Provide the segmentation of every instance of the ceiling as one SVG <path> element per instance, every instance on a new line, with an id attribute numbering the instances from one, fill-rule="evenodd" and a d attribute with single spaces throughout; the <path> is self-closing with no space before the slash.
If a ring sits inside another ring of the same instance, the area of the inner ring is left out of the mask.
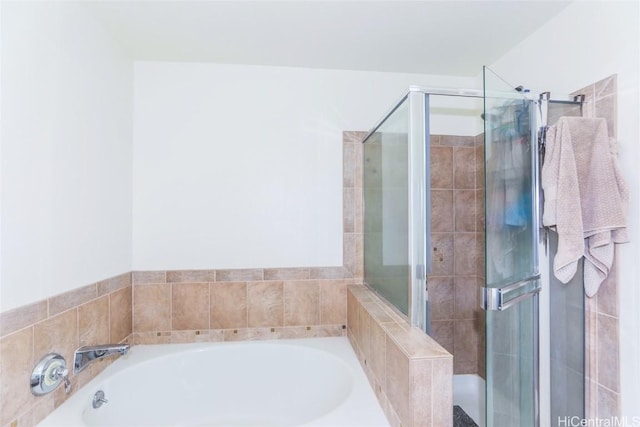
<path id="1" fill-rule="evenodd" d="M 216 0 L 184 1 L 147 0 L 125 1 L 110 0 L 85 3 L 99 21 L 125 46 L 136 60 L 208 62 L 396 72 L 467 76 L 478 76 L 483 65 L 492 63 L 567 6 L 569 1 L 456 1 L 342 1 L 302 0 L 274 1 Z"/>

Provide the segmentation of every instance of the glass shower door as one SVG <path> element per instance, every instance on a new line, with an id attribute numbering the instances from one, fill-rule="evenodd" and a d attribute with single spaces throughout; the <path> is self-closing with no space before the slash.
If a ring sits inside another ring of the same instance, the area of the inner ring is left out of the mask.
<path id="1" fill-rule="evenodd" d="M 484 93 L 486 224 L 486 286 L 483 292 L 483 306 L 485 310 L 486 338 L 486 427 L 516 426 L 525 427 L 538 425 L 538 293 L 540 289 L 540 277 L 538 267 L 538 217 L 536 169 L 537 165 L 536 144 L 532 137 L 532 103 L 489 69 L 484 67 Z"/>

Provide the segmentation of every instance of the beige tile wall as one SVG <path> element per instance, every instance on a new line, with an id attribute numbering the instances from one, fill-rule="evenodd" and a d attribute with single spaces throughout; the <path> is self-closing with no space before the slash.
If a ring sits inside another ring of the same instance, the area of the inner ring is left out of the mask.
<path id="1" fill-rule="evenodd" d="M 432 336 L 454 356 L 454 374 L 484 374 L 484 331 L 483 318 L 479 305 L 479 287 L 483 286 L 484 266 L 484 185 L 483 170 L 484 160 L 482 135 L 477 137 L 466 136 L 431 135 L 431 184 L 432 272 L 429 276 L 428 285 L 431 310 Z"/>
<path id="2" fill-rule="evenodd" d="M 38 398 L 31 394 L 28 380 L 37 361 L 50 352 L 60 353 L 68 362 L 68 369 L 72 371 L 73 351 L 83 345 L 130 342 L 132 331 L 132 300 L 131 273 L 126 273 L 118 276 L 0 314 L 0 426 L 32 426 L 36 424 L 112 362 L 116 358 L 109 358 L 91 365 L 78 375 L 69 374 L 72 387 L 70 394 L 65 394 L 62 386 L 50 394 Z"/>
<path id="3" fill-rule="evenodd" d="M 346 334 L 346 286 L 355 282 L 348 271 L 332 268 L 315 268 L 252 269 L 181 271 L 153 271 L 133 272 L 133 343 L 142 344 L 259 339 L 296 338 L 330 336 L 340 336 Z"/>
<path id="4" fill-rule="evenodd" d="M 586 417 L 592 419 L 608 419 L 621 414 L 620 401 L 619 340 L 618 287 L 616 269 L 615 265 L 613 270 L 593 298 L 585 298 L 585 329 Z M 617 137 L 617 76 L 613 75 L 577 91 L 573 94 L 585 94 L 585 103 L 583 109 L 583 117 L 601 117 L 606 118 L 610 137 Z"/>
<path id="5" fill-rule="evenodd" d="M 447 351 L 431 338 L 419 330 L 410 326 L 403 316 L 399 315 L 366 286 L 348 286 L 348 337 L 388 419 L 392 426 L 419 427 L 423 426 L 442 427 L 451 426 L 453 421 L 452 413 L 453 401 L 452 393 L 453 357 Z"/>

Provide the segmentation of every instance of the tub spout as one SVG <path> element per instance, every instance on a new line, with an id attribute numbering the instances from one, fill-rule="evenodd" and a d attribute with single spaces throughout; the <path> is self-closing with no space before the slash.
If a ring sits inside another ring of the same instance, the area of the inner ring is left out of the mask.
<path id="1" fill-rule="evenodd" d="M 74 375 L 86 368 L 91 362 L 111 355 L 118 354 L 123 355 L 127 353 L 130 347 L 129 344 L 105 344 L 107 345 L 84 346 L 77 349 L 74 354 Z"/>

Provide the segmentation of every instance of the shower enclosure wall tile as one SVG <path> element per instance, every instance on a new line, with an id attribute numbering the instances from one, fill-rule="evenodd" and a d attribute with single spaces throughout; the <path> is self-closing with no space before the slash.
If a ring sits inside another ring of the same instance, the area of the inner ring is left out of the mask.
<path id="1" fill-rule="evenodd" d="M 431 321 L 431 336 L 442 346 L 446 349 L 449 353 L 454 354 L 454 320 L 449 320 L 445 321 Z M 455 360 L 455 354 L 454 357 Z"/>
<path id="2" fill-rule="evenodd" d="M 430 152 L 430 167 L 431 165 L 430 178 L 432 189 L 453 189 L 453 148 L 446 146 L 432 146 Z"/>
<path id="3" fill-rule="evenodd" d="M 431 190 L 431 228 L 432 232 L 454 232 L 454 202 L 453 198 L 454 192 L 453 190 Z"/>
<path id="4" fill-rule="evenodd" d="M 454 187 L 457 189 L 475 189 L 476 173 L 476 157 L 475 155 L 476 149 L 469 147 L 454 147 L 453 151 L 454 161 L 453 165 L 454 179 Z"/>
<path id="5" fill-rule="evenodd" d="M 432 233 L 431 238 L 432 238 L 431 243 L 432 270 L 431 275 L 436 276 L 452 276 L 454 272 L 454 233 Z"/>
<path id="6" fill-rule="evenodd" d="M 476 189 L 475 192 L 476 216 L 476 232 L 480 233 L 484 233 L 485 229 L 485 194 L 484 189 Z"/>
<path id="7" fill-rule="evenodd" d="M 478 332 L 476 329 L 474 320 L 456 320 L 454 323 L 454 367 L 456 362 L 470 362 L 477 363 L 477 358 Z"/>
<path id="8" fill-rule="evenodd" d="M 478 362 L 474 361 L 456 360 L 454 358 L 454 371 L 456 375 L 476 374 L 478 369 Z"/>
<path id="9" fill-rule="evenodd" d="M 477 268 L 477 260 L 478 258 L 476 242 L 477 237 L 475 233 L 456 233 L 454 236 L 454 275 L 475 275 Z"/>
<path id="10" fill-rule="evenodd" d="M 454 294 L 454 288 L 453 284 L 454 278 L 450 276 L 446 277 L 429 277 L 428 284 L 429 299 L 431 318 L 432 321 L 445 320 L 454 319 L 454 303 L 455 299 Z"/>
<path id="11" fill-rule="evenodd" d="M 450 135 L 439 135 L 439 145 L 442 145 L 456 147 L 473 147 L 475 144 L 475 136 Z"/>
<path id="12" fill-rule="evenodd" d="M 436 135 L 431 135 L 431 179 L 432 269 L 428 281 L 431 315 L 431 335 L 454 355 L 454 360 L 458 359 L 458 354 L 454 352 L 456 340 L 462 338 L 454 336 L 454 320 L 474 320 L 481 316 L 478 307 L 478 292 L 484 281 L 484 133 L 472 137 Z M 480 366 L 478 352 L 485 349 L 478 339 L 478 345 L 467 355 L 460 355 L 463 359 L 454 364 L 454 373 L 477 373 Z M 450 284 L 451 294 L 443 294 L 442 289 L 444 283 Z M 452 206 L 444 194 L 453 195 Z"/>
<path id="13" fill-rule="evenodd" d="M 485 277 L 485 265 L 486 261 L 485 236 L 484 232 L 476 233 L 476 256 L 477 254 L 476 263 L 476 276 L 481 279 L 482 285 L 481 283 L 480 287 L 484 287 Z"/>
<path id="14" fill-rule="evenodd" d="M 476 189 L 470 190 L 454 190 L 455 224 L 455 232 L 475 232 L 476 230 L 477 219 L 476 196 Z"/>
<path id="15" fill-rule="evenodd" d="M 477 285 L 477 280 L 475 276 L 455 276 L 454 281 L 454 318 L 458 320 L 467 319 L 474 319 L 480 315 L 479 310 L 478 292 Z"/>
<path id="16" fill-rule="evenodd" d="M 186 330 L 209 329 L 210 312 L 209 307 L 210 302 L 209 283 L 181 283 L 172 285 L 171 298 L 171 330 Z"/>

